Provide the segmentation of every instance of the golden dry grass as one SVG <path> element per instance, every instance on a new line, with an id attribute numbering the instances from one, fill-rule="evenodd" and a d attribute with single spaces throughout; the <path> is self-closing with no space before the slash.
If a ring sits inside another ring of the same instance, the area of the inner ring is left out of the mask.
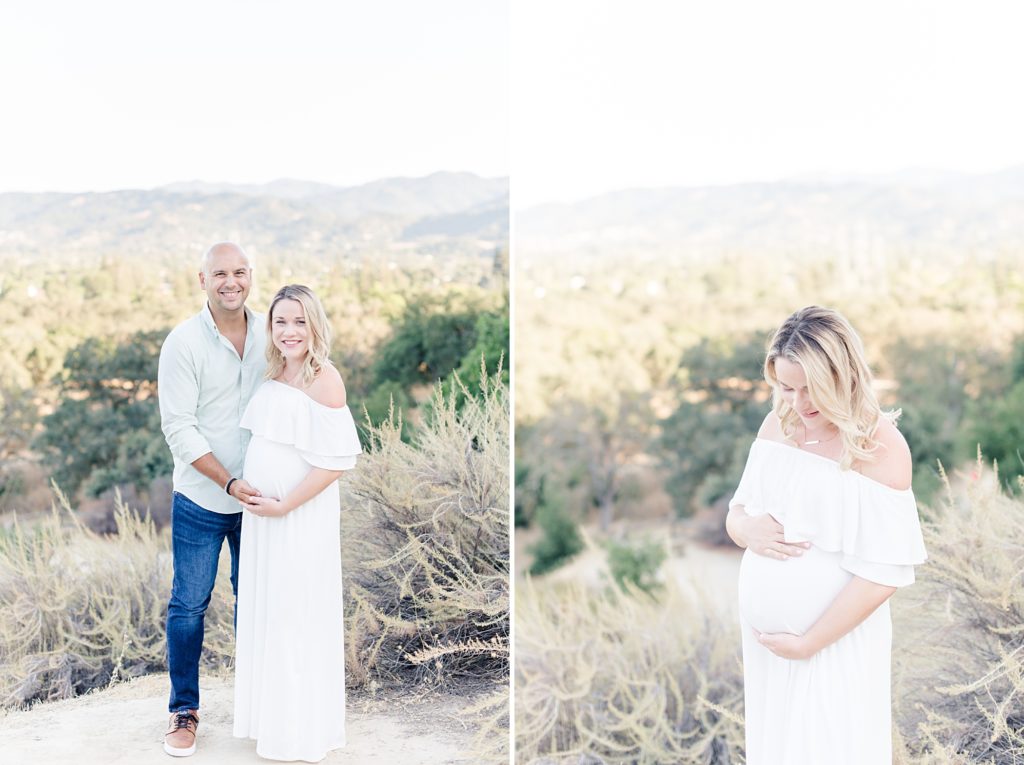
<path id="1" fill-rule="evenodd" d="M 695 602 L 670 582 L 656 600 L 641 592 L 622 594 L 612 588 L 592 589 L 577 584 L 553 585 L 526 578 L 517 589 L 516 714 L 516 761 L 528 763 L 542 757 L 560 761 L 588 756 L 610 763 L 737 763 L 742 746 L 742 676 L 736 639 L 709 604 Z"/>
<path id="2" fill-rule="evenodd" d="M 997 475 L 984 467 L 979 455 L 978 463 L 956 484 L 964 488 L 955 496 L 948 484 L 945 499 L 929 510 L 930 520 L 924 525 L 929 562 L 919 570 L 919 580 L 896 613 L 896 636 L 894 694 L 897 718 L 906 740 L 908 762 L 969 762 L 1024 763 L 1024 501 L 1001 490 Z"/>
<path id="3" fill-rule="evenodd" d="M 165 615 L 172 574 L 168 535 L 157 533 L 152 523 L 144 520 L 118 500 L 116 512 L 117 535 L 101 536 L 86 528 L 72 511 L 66 497 L 58 491 L 51 516 L 31 526 L 16 523 L 10 532 L 0 538 L 0 707 L 20 707 L 35 702 L 66 698 L 123 679 L 165 669 Z M 228 666 L 233 655 L 232 595 L 226 575 L 219 579 L 207 616 L 202 666 L 208 670 Z M 227 570 L 226 553 L 220 568 Z"/>

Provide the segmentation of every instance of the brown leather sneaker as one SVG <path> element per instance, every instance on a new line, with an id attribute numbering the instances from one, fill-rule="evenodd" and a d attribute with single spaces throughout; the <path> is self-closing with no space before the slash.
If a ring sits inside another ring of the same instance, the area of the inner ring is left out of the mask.
<path id="1" fill-rule="evenodd" d="M 196 735 L 198 724 L 198 710 L 182 710 L 171 714 L 169 728 L 164 738 L 164 749 L 167 754 L 177 757 L 185 757 L 193 754 L 196 749 Z"/>

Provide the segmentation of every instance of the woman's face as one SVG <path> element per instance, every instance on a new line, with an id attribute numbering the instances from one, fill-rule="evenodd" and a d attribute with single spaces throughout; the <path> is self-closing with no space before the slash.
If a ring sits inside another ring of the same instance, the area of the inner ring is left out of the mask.
<path id="1" fill-rule="evenodd" d="M 775 361 L 775 374 L 783 400 L 792 407 L 808 429 L 822 426 L 828 422 L 826 418 L 817 409 L 808 392 L 806 374 L 800 364 L 780 356 Z"/>
<path id="2" fill-rule="evenodd" d="M 279 301 L 274 305 L 272 313 L 272 340 L 275 346 L 284 356 L 286 360 L 302 361 L 308 350 L 308 330 L 302 304 L 296 300 L 284 299 Z"/>

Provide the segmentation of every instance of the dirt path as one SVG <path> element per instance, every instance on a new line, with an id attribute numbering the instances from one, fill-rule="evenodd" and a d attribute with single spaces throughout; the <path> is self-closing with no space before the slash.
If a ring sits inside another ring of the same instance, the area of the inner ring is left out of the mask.
<path id="1" fill-rule="evenodd" d="M 663 565 L 662 575 L 675 580 L 682 590 L 695 598 L 702 596 L 707 602 L 727 616 L 738 614 L 737 585 L 741 551 L 733 547 L 710 547 L 694 541 L 688 541 L 682 553 L 668 558 Z M 543 576 L 548 583 L 579 582 L 594 588 L 605 586 L 611 581 L 607 563 L 607 552 L 592 540 L 594 535 L 588 535 L 589 545 L 565 564 Z M 534 540 L 524 534 L 517 537 L 517 550 L 525 550 Z M 517 560 L 517 567 L 525 573 L 527 563 Z M 652 532 L 650 536 L 657 539 L 657 534 Z M 659 533 L 666 534 L 667 530 L 661 529 Z"/>
<path id="2" fill-rule="evenodd" d="M 206 676 L 201 681 L 203 712 L 197 753 L 189 758 L 171 758 L 163 752 L 161 744 L 166 722 L 167 675 L 150 675 L 110 689 L 71 700 L 44 705 L 0 717 L 0 763 L 15 765 L 149 765 L 168 765 L 178 762 L 200 765 L 251 765 L 266 761 L 256 755 L 255 742 L 232 737 L 232 679 Z M 473 732 L 460 713 L 468 701 L 456 696 L 427 695 L 420 697 L 350 697 L 346 717 L 348 746 L 331 753 L 321 762 L 378 765 L 437 765 L 470 763 Z"/>

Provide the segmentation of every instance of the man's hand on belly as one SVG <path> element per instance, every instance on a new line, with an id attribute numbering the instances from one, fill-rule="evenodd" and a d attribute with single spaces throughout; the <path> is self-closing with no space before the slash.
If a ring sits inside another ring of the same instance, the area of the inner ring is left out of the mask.
<path id="1" fill-rule="evenodd" d="M 237 500 L 243 503 L 251 502 L 252 498 L 261 496 L 260 492 L 243 479 L 238 479 L 231 483 L 230 495 Z"/>

